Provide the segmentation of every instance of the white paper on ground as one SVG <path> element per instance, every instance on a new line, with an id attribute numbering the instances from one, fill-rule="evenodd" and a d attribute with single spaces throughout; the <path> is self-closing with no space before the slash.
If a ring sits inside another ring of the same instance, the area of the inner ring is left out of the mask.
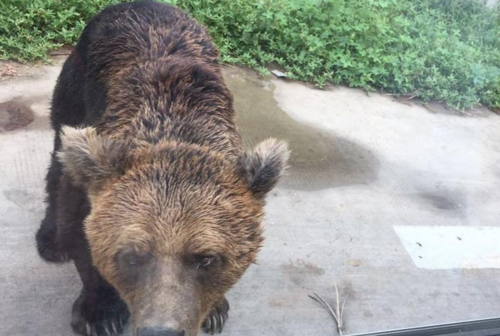
<path id="1" fill-rule="evenodd" d="M 425 269 L 450 269 L 463 268 L 467 269 L 478 268 L 500 268 L 500 227 L 434 226 L 393 226 L 396 232 L 408 253 L 417 267 Z"/>

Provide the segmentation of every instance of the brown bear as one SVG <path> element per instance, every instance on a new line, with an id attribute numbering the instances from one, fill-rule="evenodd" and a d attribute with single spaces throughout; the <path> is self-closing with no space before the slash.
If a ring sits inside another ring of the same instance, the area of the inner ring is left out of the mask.
<path id="1" fill-rule="evenodd" d="M 135 336 L 196 336 L 202 326 L 207 332 L 221 331 L 227 318 L 229 306 L 224 295 L 254 261 L 263 239 L 261 226 L 265 196 L 275 185 L 286 164 L 288 153 L 286 143 L 270 139 L 248 152 L 244 152 L 234 119 L 233 97 L 224 83 L 217 50 L 204 28 L 183 12 L 171 6 L 150 1 L 112 5 L 90 20 L 76 46 L 64 65 L 54 92 L 51 113 L 51 122 L 55 132 L 54 150 L 47 178 L 47 211 L 36 237 L 39 254 L 48 262 L 74 261 L 84 286 L 73 306 L 71 326 L 75 332 L 85 336 L 118 335 L 129 318 Z"/>

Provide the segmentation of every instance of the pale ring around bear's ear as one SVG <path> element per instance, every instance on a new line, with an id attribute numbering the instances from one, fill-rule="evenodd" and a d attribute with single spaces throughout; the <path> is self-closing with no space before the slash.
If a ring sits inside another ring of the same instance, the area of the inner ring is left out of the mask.
<path id="1" fill-rule="evenodd" d="M 74 184 L 86 188 L 98 188 L 104 180 L 113 176 L 119 175 L 124 172 L 127 162 L 129 149 L 127 145 L 120 141 L 112 140 L 104 136 L 98 135 L 96 129 L 92 127 L 80 128 L 75 128 L 63 125 L 61 133 L 62 148 L 57 154 L 59 160 L 62 165 L 64 171 L 71 179 Z"/>
<path id="2" fill-rule="evenodd" d="M 269 139 L 260 143 L 251 151 L 244 154 L 240 161 L 240 170 L 247 180 L 249 189 L 258 198 L 263 198 L 277 183 L 280 177 L 285 171 L 290 154 L 287 143 L 283 141 L 279 141 L 275 139 Z"/>

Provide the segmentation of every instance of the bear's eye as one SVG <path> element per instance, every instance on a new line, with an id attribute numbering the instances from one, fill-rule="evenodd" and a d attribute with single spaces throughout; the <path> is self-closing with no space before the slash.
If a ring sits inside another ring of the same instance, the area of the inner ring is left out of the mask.
<path id="1" fill-rule="evenodd" d="M 151 254 L 147 253 L 140 254 L 134 251 L 123 251 L 121 254 L 121 258 L 120 258 L 122 263 L 129 267 L 136 267 L 141 266 L 148 263 L 152 258 Z"/>
<path id="2" fill-rule="evenodd" d="M 215 257 L 211 256 L 205 256 L 199 258 L 196 268 L 198 269 L 201 268 L 205 268 L 205 269 L 212 265 L 216 259 Z"/>
<path id="3" fill-rule="evenodd" d="M 138 257 L 134 255 L 129 255 L 125 257 L 125 260 L 127 264 L 133 266 L 139 264 L 140 262 Z"/>

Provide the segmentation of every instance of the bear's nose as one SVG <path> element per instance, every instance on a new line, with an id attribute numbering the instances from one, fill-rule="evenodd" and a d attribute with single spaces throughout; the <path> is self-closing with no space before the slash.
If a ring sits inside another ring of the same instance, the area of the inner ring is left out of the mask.
<path id="1" fill-rule="evenodd" d="M 147 328 L 142 328 L 138 329 L 137 335 L 140 336 L 184 336 L 186 332 L 182 331 L 177 331 L 169 328 L 155 327 L 145 327 Z"/>

